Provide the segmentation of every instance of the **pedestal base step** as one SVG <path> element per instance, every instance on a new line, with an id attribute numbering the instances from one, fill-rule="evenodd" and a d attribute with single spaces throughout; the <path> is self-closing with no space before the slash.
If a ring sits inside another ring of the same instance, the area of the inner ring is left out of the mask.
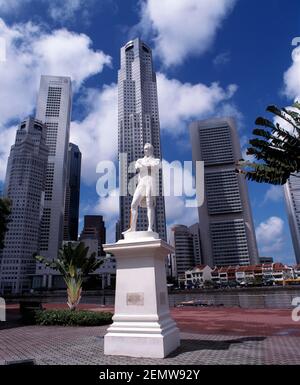
<path id="1" fill-rule="evenodd" d="M 121 355 L 133 357 L 162 358 L 164 358 L 173 351 L 180 345 L 180 339 L 178 327 L 173 328 L 175 329 L 169 330 L 167 334 L 151 334 L 135 333 L 132 331 L 129 333 L 107 333 L 104 338 L 104 354 L 109 355 Z"/>

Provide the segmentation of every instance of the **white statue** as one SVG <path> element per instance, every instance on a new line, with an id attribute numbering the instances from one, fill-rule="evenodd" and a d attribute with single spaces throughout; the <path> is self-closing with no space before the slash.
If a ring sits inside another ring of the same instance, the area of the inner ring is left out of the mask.
<path id="1" fill-rule="evenodd" d="M 154 150 L 153 146 L 149 143 L 146 143 L 144 147 L 144 152 L 145 156 L 137 160 L 135 164 L 135 169 L 139 172 L 138 179 L 138 184 L 134 193 L 131 206 L 130 228 L 122 233 L 124 234 L 130 232 L 136 231 L 136 227 L 138 214 L 138 208 L 139 206 L 148 208 L 147 209 L 148 227 L 148 231 L 153 231 L 153 227 L 155 210 L 155 196 L 158 194 L 155 194 L 158 183 L 158 179 L 160 163 L 160 159 L 154 158 L 153 154 Z"/>

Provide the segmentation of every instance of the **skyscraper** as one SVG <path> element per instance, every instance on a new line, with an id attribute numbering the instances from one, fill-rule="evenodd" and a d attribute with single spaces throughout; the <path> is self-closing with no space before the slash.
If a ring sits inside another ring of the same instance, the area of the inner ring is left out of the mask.
<path id="1" fill-rule="evenodd" d="M 258 263 L 258 252 L 246 182 L 243 176 L 235 172 L 236 162 L 242 158 L 235 122 L 232 118 L 219 118 L 193 122 L 190 126 L 192 149 L 194 161 L 204 161 L 205 196 L 204 203 L 199 209 L 199 218 L 202 256 L 204 264 L 221 266 L 254 264 Z"/>
<path id="2" fill-rule="evenodd" d="M 68 77 L 52 76 L 42 76 L 41 79 L 36 112 L 36 118 L 45 123 L 47 128 L 46 139 L 46 143 L 49 148 L 49 153 L 46 177 L 45 202 L 42 219 L 40 242 L 40 251 L 42 255 L 48 258 L 56 258 L 58 251 L 63 239 L 64 209 L 67 175 L 68 153 L 70 122 L 72 93 L 71 90 L 71 79 Z M 45 286 L 47 278 L 46 274 L 49 272 L 42 264 L 37 264 L 37 274 L 43 275 L 43 280 L 42 285 Z"/>
<path id="3" fill-rule="evenodd" d="M 105 255 L 102 245 L 106 243 L 106 230 L 102 215 L 85 215 L 84 218 L 84 226 L 80 236 L 80 240 L 93 239 L 98 241 L 98 256 L 102 256 Z"/>
<path id="4" fill-rule="evenodd" d="M 201 243 L 200 230 L 199 223 L 195 223 L 195 224 L 189 227 L 189 230 L 192 235 L 193 239 L 194 254 L 195 264 L 196 265 L 201 265 L 202 263 Z"/>
<path id="5" fill-rule="evenodd" d="M 154 147 L 154 156 L 161 159 L 160 136 L 160 128 L 158 106 L 156 76 L 153 68 L 152 55 L 151 49 L 143 42 L 138 38 L 129 42 L 121 48 L 121 67 L 118 73 L 118 147 L 121 175 L 128 176 L 127 169 L 129 164 L 144 156 L 143 149 L 146 142 L 151 143 Z M 120 196 L 120 233 L 129 228 L 130 222 L 130 208 L 132 196 L 127 194 L 127 180 L 120 182 L 120 192 L 124 191 L 126 196 Z M 156 198 L 156 211 L 154 227 L 159 234 L 161 238 L 166 239 L 165 211 L 164 198 L 162 195 L 162 176 L 160 171 L 159 192 L 160 195 Z M 137 226 L 137 230 L 147 230 L 147 219 L 146 210 L 140 208 Z M 127 154 L 127 163 L 124 159 L 120 154 Z"/>
<path id="6" fill-rule="evenodd" d="M 81 153 L 78 147 L 74 143 L 69 143 L 68 152 L 67 182 L 66 187 L 65 205 L 64 222 L 64 240 L 69 241 L 73 240 L 75 242 L 78 238 L 78 230 L 79 210 L 80 188 L 81 164 Z"/>
<path id="7" fill-rule="evenodd" d="M 185 271 L 192 268 L 197 264 L 195 259 L 194 246 L 194 238 L 192 233 L 188 227 L 184 225 L 177 224 L 177 225 L 172 226 L 170 236 L 170 241 L 172 245 L 175 249 L 175 254 L 172 259 L 172 275 L 176 277 L 184 275 Z"/>
<path id="8" fill-rule="evenodd" d="M 296 260 L 299 265 L 300 261 L 300 177 L 299 179 L 300 173 L 296 176 L 291 176 L 288 181 L 284 186 L 284 190 L 285 200 L 289 223 L 292 239 Z"/>
<path id="9" fill-rule="evenodd" d="M 10 155 L 8 161 L 4 195 L 11 200 L 11 210 L 10 221 L 5 239 L 5 246 L 1 254 L 0 288 L 3 293 L 9 292 L 16 293 L 29 290 L 31 286 L 31 280 L 30 275 L 35 274 L 35 261 L 33 254 L 39 252 L 39 236 L 41 216 L 44 202 L 45 178 L 45 174 L 47 165 L 48 151 L 46 144 L 46 126 L 41 122 L 32 118 L 28 118 L 19 125 L 16 135 L 15 143 L 11 148 Z"/>

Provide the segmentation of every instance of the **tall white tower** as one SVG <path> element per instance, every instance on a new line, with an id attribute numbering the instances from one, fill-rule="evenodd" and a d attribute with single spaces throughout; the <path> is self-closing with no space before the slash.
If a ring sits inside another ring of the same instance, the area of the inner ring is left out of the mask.
<path id="1" fill-rule="evenodd" d="M 285 200 L 289 223 L 292 239 L 296 260 L 299 265 L 300 261 L 300 174 L 297 174 L 297 176 L 291 176 L 288 181 L 284 186 L 284 190 Z"/>
<path id="2" fill-rule="evenodd" d="M 210 266 L 246 265 L 258 263 L 258 252 L 247 187 L 245 179 L 242 175 L 235 173 L 236 162 L 242 158 L 239 140 L 234 120 L 230 118 L 215 118 L 191 123 L 190 129 L 193 157 L 193 161 L 204 161 L 205 193 L 204 204 L 198 209 L 199 217 L 201 248 L 204 263 Z"/>
<path id="3" fill-rule="evenodd" d="M 42 219 L 40 241 L 40 254 L 48 258 L 56 258 L 63 239 L 64 209 L 66 186 L 68 158 L 68 152 L 72 95 L 71 86 L 71 79 L 68 77 L 54 76 L 42 76 L 41 79 L 36 112 L 36 118 L 45 123 L 47 128 L 46 135 L 46 143 L 49 148 L 49 153 L 46 176 L 45 201 Z M 44 275 L 43 286 L 45 286 L 46 274 L 47 272 L 41 264 L 37 264 L 37 274 Z M 51 286 L 49 281 L 48 286 Z"/>
<path id="4" fill-rule="evenodd" d="M 158 105 L 156 75 L 153 69 L 152 54 L 151 49 L 143 42 L 138 38 L 129 42 L 121 48 L 121 67 L 118 73 L 118 146 L 120 165 L 120 172 L 123 177 L 128 176 L 127 168 L 130 163 L 144 156 L 143 149 L 145 143 L 151 143 L 154 147 L 154 154 L 155 158 L 161 158 L 160 137 L 160 129 Z M 130 208 L 132 196 L 127 193 L 128 180 L 125 179 L 120 182 L 120 224 L 119 229 L 120 233 L 129 228 L 130 222 Z M 156 211 L 154 229 L 159 234 L 162 239 L 166 239 L 166 231 L 164 198 L 162 194 L 162 175 L 160 171 L 159 195 L 156 199 Z M 147 219 L 146 210 L 140 208 L 137 226 L 137 230 L 147 230 Z M 121 154 L 127 155 L 127 163 L 124 158 Z M 122 193 L 128 195 L 122 197 Z M 129 174 L 129 179 L 133 176 Z"/>

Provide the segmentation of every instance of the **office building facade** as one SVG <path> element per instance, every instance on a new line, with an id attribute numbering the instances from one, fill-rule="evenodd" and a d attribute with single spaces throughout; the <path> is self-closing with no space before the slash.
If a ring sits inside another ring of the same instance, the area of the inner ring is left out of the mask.
<path id="1" fill-rule="evenodd" d="M 291 176 L 287 182 L 284 186 L 284 190 L 285 202 L 291 234 L 294 249 L 296 260 L 299 265 L 300 261 L 300 174 L 297 174 L 297 176 Z"/>
<path id="2" fill-rule="evenodd" d="M 190 126 L 190 131 L 193 157 L 193 161 L 204 161 L 204 172 L 205 194 L 204 204 L 198 209 L 199 215 L 200 232 L 203 263 L 211 266 L 246 265 L 258 263 L 258 254 L 255 234 L 246 182 L 244 176 L 236 173 L 236 162 L 242 158 L 239 140 L 234 120 L 230 118 L 219 118 L 193 122 Z"/>
<path id="3" fill-rule="evenodd" d="M 153 68 L 152 55 L 151 49 L 143 42 L 139 38 L 129 42 L 121 48 L 121 66 L 118 72 L 118 150 L 119 154 L 121 182 L 120 183 L 120 220 L 119 227 L 120 233 L 128 229 L 130 225 L 130 208 L 132 197 L 127 191 L 128 181 L 128 165 L 140 158 L 144 157 L 144 147 L 145 143 L 151 143 L 154 147 L 154 156 L 161 159 L 160 134 L 160 128 L 158 106 L 156 75 Z M 164 198 L 162 192 L 162 175 L 160 170 L 159 191 L 159 196 L 156 197 L 156 211 L 154 227 L 154 231 L 158 232 L 162 239 L 166 239 L 165 209 Z M 137 226 L 137 230 L 147 230 L 147 216 L 145 208 L 140 208 Z M 126 159 L 121 154 L 125 155 Z"/>
<path id="4" fill-rule="evenodd" d="M 189 227 L 189 230 L 192 235 L 193 239 L 194 259 L 195 266 L 197 265 L 201 265 L 202 263 L 201 241 L 201 240 L 199 223 L 195 223 L 195 224 Z"/>
<path id="5" fill-rule="evenodd" d="M 49 154 L 46 174 L 45 201 L 42 218 L 40 237 L 40 251 L 43 256 L 52 259 L 57 257 L 58 249 L 62 246 L 64 223 L 64 212 L 67 177 L 68 153 L 71 110 L 72 99 L 71 80 L 69 77 L 54 76 L 41 76 L 40 87 L 38 95 L 36 114 L 36 118 L 43 122 L 47 126 L 46 135 L 46 143 L 49 148 Z M 51 286 L 51 282 L 46 281 L 51 279 L 51 273 L 49 276 L 49 269 L 45 268 L 43 264 L 38 263 L 36 272 L 37 274 L 34 286 Z M 41 278 L 43 282 L 36 282 Z"/>
<path id="6" fill-rule="evenodd" d="M 19 293 L 30 290 L 31 285 L 31 277 L 35 272 L 36 261 L 33 254 L 38 253 L 40 248 L 39 241 L 41 218 L 43 209 L 45 192 L 45 175 L 47 166 L 48 152 L 48 148 L 46 144 L 46 127 L 42 122 L 32 118 L 28 118 L 19 125 L 16 135 L 15 144 L 12 146 L 8 160 L 4 195 L 11 200 L 11 211 L 10 220 L 4 242 L 5 246 L 1 253 L 0 268 L 0 290 L 4 293 Z"/>
<path id="7" fill-rule="evenodd" d="M 103 244 L 107 243 L 106 242 L 106 231 L 105 224 L 101 215 L 88 215 L 84 216 L 84 226 L 82 231 L 80 235 L 80 241 L 84 241 L 88 239 L 92 239 L 97 240 L 98 244 L 98 256 L 102 256 L 106 254 L 105 253 L 103 249 Z"/>
<path id="8" fill-rule="evenodd" d="M 196 262 L 194 244 L 194 235 L 187 226 L 178 224 L 171 227 L 170 236 L 170 241 L 171 245 L 175 248 L 175 253 L 171 256 L 172 274 L 171 272 L 172 277 L 178 278 L 183 277 L 186 271 L 192 268 L 197 264 Z"/>
<path id="9" fill-rule="evenodd" d="M 79 210 L 80 192 L 81 161 L 81 153 L 77 145 L 69 142 L 68 153 L 67 182 L 66 185 L 65 206 L 64 219 L 64 241 L 77 241 L 78 237 Z"/>

